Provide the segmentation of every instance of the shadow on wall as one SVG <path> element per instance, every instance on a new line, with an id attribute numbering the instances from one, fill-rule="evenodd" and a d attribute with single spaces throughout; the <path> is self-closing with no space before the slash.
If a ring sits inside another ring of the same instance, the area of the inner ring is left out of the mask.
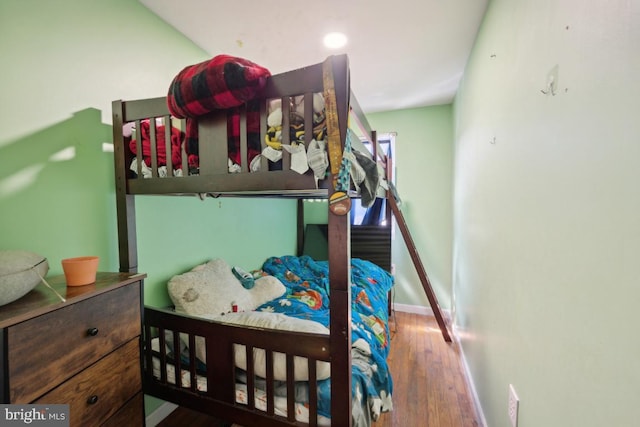
<path id="1" fill-rule="evenodd" d="M 61 273 L 60 260 L 67 257 L 86 255 L 97 255 L 101 257 L 101 268 L 114 267 L 117 261 L 115 223 L 115 197 L 113 171 L 113 155 L 109 150 L 112 139 L 111 126 L 102 123 L 100 110 L 89 108 L 73 114 L 71 118 L 14 141 L 0 148 L 0 236 L 0 249 L 22 249 L 38 253 L 48 258 L 52 273 Z"/>

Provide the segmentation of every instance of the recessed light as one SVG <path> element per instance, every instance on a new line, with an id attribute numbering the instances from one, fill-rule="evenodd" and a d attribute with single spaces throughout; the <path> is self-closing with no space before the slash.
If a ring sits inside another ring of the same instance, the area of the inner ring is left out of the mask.
<path id="1" fill-rule="evenodd" d="M 325 35 L 324 40 L 324 45 L 328 48 L 333 49 L 337 49 L 345 46 L 347 42 L 347 38 L 345 34 L 338 32 L 332 32 Z"/>

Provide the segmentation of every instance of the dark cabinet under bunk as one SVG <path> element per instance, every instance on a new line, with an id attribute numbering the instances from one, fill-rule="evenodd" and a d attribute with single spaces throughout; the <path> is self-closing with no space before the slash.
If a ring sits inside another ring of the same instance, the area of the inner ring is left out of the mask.
<path id="1" fill-rule="evenodd" d="M 390 273 L 392 266 L 391 255 L 391 227 L 387 226 L 369 225 L 351 225 L 351 257 L 363 259 L 372 262 Z M 303 250 L 303 255 L 307 255 L 317 260 L 328 260 L 327 237 L 327 224 L 307 224 L 305 228 Z"/>

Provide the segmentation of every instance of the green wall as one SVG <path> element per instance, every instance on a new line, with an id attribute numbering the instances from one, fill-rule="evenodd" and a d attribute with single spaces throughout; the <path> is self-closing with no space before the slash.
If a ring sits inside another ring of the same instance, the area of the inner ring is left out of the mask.
<path id="1" fill-rule="evenodd" d="M 396 184 L 402 203 L 401 209 L 441 307 L 446 310 L 451 308 L 452 207 L 453 153 L 453 118 L 451 105 L 437 106 L 368 114 L 370 125 L 380 133 L 396 132 Z M 430 306 L 399 230 L 395 227 L 393 232 L 392 255 L 396 275 L 395 303 L 424 307 Z"/>
<path id="2" fill-rule="evenodd" d="M 455 148 L 453 292 L 458 333 L 489 427 L 507 427 L 508 384 L 513 384 L 520 398 L 519 427 L 610 426 L 623 427 L 639 425 L 638 387 L 640 383 L 640 342 L 633 322 L 640 296 L 640 219 L 640 122 L 637 115 L 640 110 L 640 3 L 636 1 L 523 0 L 519 1 L 492 0 L 488 10 L 455 102 Z M 554 69 L 558 71 L 556 96 L 542 94 Z"/>
<path id="3" fill-rule="evenodd" d="M 111 100 L 162 96 L 174 75 L 185 66 L 207 59 L 208 55 L 137 2 L 129 0 L 90 1 L 82 0 L 1 0 L 0 5 L 0 55 L 4 64 L 0 68 L 0 216 L 0 250 L 13 249 L 29 250 L 46 256 L 50 264 L 50 275 L 61 273 L 60 259 L 90 254 L 100 256 L 100 270 L 118 270 L 118 262 L 112 153 L 102 147 L 111 142 Z M 139 270 L 149 274 L 145 286 L 146 303 L 163 305 L 168 303 L 164 284 L 171 275 L 214 257 L 223 257 L 230 263 L 256 268 L 266 256 L 293 253 L 295 249 L 295 202 L 287 200 L 214 199 L 143 197 L 137 199 L 138 225 Z M 159 402 L 147 399 L 148 411 L 153 410 Z"/>
<path id="4" fill-rule="evenodd" d="M 191 269 L 195 265 L 213 258 L 223 258 L 231 265 L 239 265 L 247 270 L 260 268 L 267 256 L 294 254 L 296 246 L 296 204 L 295 200 L 223 198 L 201 200 L 197 198 L 169 198 L 146 195 L 137 205 L 139 250 L 139 271 L 151 272 L 145 284 L 147 289 L 146 302 L 151 305 L 166 305 L 168 301 L 165 290 L 167 280 L 177 273 Z M 155 292 L 148 292 L 151 287 Z"/>
<path id="5" fill-rule="evenodd" d="M 49 259 L 51 275 L 61 271 L 60 260 L 64 258 L 85 255 L 101 255 L 103 267 L 112 264 L 117 258 L 114 253 L 117 242 L 112 238 L 115 234 L 112 154 L 102 152 L 102 143 L 111 139 L 111 127 L 102 123 L 99 109 L 88 108 L 76 113 L 69 112 L 69 118 L 0 146 L 0 210 L 2 217 L 0 224 L 0 249 L 19 249 L 37 252 Z"/>

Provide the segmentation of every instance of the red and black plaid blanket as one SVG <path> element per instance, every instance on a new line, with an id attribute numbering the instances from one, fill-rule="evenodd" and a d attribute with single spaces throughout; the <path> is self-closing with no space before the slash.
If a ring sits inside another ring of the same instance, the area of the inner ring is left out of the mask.
<path id="1" fill-rule="evenodd" d="M 229 109 L 228 118 L 228 146 L 229 156 L 236 164 L 241 164 L 239 143 L 240 139 L 239 115 L 241 106 L 254 98 L 262 91 L 270 74 L 269 70 L 248 60 L 228 55 L 219 55 L 209 60 L 184 68 L 173 80 L 169 88 L 167 100 L 170 113 L 176 118 L 187 118 L 186 141 L 185 149 L 189 156 L 189 168 L 198 168 L 198 139 L 196 118 L 221 109 Z M 247 122 L 249 150 L 249 162 L 260 152 L 259 129 L 259 109 L 247 104 Z"/>
<path id="2" fill-rule="evenodd" d="M 141 143 L 143 159 L 147 166 L 151 166 L 151 133 L 150 128 L 151 124 L 147 119 L 140 124 L 141 128 L 138 133 Z M 181 145 L 184 135 L 179 129 L 171 126 L 171 157 L 173 168 L 179 168 L 181 164 Z M 163 125 L 156 125 L 156 140 L 152 142 L 156 145 L 158 166 L 165 166 L 167 157 L 165 142 L 165 131 L 166 127 Z M 137 144 L 135 139 L 132 139 L 129 144 L 132 153 L 137 155 Z"/>

